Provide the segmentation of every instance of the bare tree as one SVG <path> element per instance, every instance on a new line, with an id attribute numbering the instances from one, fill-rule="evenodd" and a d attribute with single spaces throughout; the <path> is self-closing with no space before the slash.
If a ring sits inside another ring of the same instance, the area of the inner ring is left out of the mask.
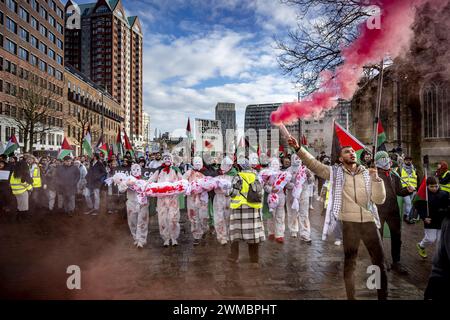
<path id="1" fill-rule="evenodd" d="M 6 103 L 10 104 L 8 116 L 6 119 L 12 125 L 18 127 L 24 145 L 23 152 L 28 152 L 32 151 L 37 139 L 47 132 L 54 131 L 58 125 L 62 126 L 65 118 L 63 108 L 62 88 L 56 86 L 51 80 L 50 76 L 46 74 L 37 75 L 27 71 L 19 66 L 14 71 L 18 76 L 10 74 L 3 81 L 8 82 L 10 99 Z"/>
<path id="2" fill-rule="evenodd" d="M 276 46 L 281 52 L 278 57 L 279 64 L 284 73 L 293 77 L 304 88 L 304 94 L 308 94 L 318 89 L 319 81 L 319 75 L 323 70 L 333 70 L 342 63 L 341 48 L 350 43 L 357 37 L 357 26 L 365 19 L 370 16 L 366 0 L 279 0 L 282 2 L 293 7 L 298 13 L 299 21 L 297 29 L 289 31 L 287 38 L 283 39 L 276 38 Z"/>

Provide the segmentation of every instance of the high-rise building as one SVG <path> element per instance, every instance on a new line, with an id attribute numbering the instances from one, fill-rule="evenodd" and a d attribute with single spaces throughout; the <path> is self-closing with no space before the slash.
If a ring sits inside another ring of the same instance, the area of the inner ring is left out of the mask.
<path id="1" fill-rule="evenodd" d="M 150 118 L 150 117 L 148 113 L 144 111 L 143 114 L 143 121 L 142 119 L 143 127 L 143 143 L 144 145 L 149 146 L 152 139 L 151 138 Z"/>
<path id="2" fill-rule="evenodd" d="M 66 92 L 63 80 L 64 68 L 64 5 L 58 0 L 41 1 L 33 0 L 24 1 L 12 0 L 2 1 L 0 3 L 0 141 L 4 142 L 14 133 L 22 146 L 24 141 L 24 133 L 15 119 L 23 121 L 25 112 L 30 111 L 26 101 L 32 92 L 41 97 L 40 105 L 33 103 L 45 115 L 35 124 L 43 130 L 32 138 L 32 151 L 56 151 L 61 144 L 63 136 L 63 109 Z"/>
<path id="3" fill-rule="evenodd" d="M 247 105 L 245 113 L 245 123 L 244 127 L 247 136 L 250 141 L 257 139 L 259 145 L 264 149 L 270 149 L 272 145 L 272 129 L 277 129 L 279 128 L 271 124 L 270 119 L 271 113 L 277 109 L 282 103 L 272 103 L 270 104 L 261 104 Z M 300 121 L 295 124 L 286 126 L 292 136 L 296 137 L 298 140 L 300 137 Z M 275 145 L 283 144 L 286 149 L 288 143 L 282 138 L 280 133 L 278 133 L 279 140 L 277 142 L 273 141 Z M 251 138 L 252 133 L 257 135 L 252 137 Z M 266 135 L 266 139 L 263 137 Z"/>
<path id="4" fill-rule="evenodd" d="M 236 128 L 236 118 L 235 103 L 218 102 L 215 108 L 215 120 L 217 120 L 221 121 L 221 127 L 223 139 L 225 142 L 226 132 L 227 129 L 231 129 L 235 130 Z"/>
<path id="5" fill-rule="evenodd" d="M 66 20 L 68 24 L 65 34 L 67 45 L 65 51 L 66 63 L 90 77 L 94 82 L 107 90 L 123 109 L 125 116 L 125 122 L 124 127 L 133 143 L 141 142 L 143 137 L 142 114 L 143 110 L 142 101 L 142 69 L 143 65 L 142 56 L 143 36 L 141 26 L 137 16 L 127 17 L 121 0 L 98 0 L 93 3 L 79 5 L 79 13 L 74 5 L 70 0 L 66 3 Z"/>

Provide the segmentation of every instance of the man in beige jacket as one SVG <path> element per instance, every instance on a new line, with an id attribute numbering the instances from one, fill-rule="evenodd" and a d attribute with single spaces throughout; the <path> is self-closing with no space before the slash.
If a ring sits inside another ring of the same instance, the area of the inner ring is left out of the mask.
<path id="1" fill-rule="evenodd" d="M 322 164 L 304 149 L 300 147 L 295 138 L 289 137 L 289 145 L 294 148 L 305 166 L 323 179 L 330 180 L 330 184 L 333 191 L 330 197 L 324 229 L 324 239 L 329 234 L 333 233 L 338 220 L 342 221 L 343 244 L 345 256 L 344 267 L 344 277 L 347 295 L 347 299 L 355 299 L 354 273 L 360 242 L 362 240 L 371 257 L 373 265 L 379 266 L 381 285 L 377 288 L 379 300 L 387 298 L 387 279 L 385 267 L 383 246 L 378 228 L 380 224 L 377 210 L 375 205 L 384 203 L 386 194 L 384 183 L 378 176 L 375 168 L 368 169 L 357 164 L 355 150 L 351 147 L 342 146 L 339 156 L 340 165 L 329 166 Z"/>

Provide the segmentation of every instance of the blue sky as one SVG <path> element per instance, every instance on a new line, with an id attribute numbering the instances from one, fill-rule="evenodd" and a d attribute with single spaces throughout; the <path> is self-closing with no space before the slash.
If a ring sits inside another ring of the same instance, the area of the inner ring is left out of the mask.
<path id="1" fill-rule="evenodd" d="M 282 74 L 276 61 L 277 52 L 274 47 L 274 35 L 283 36 L 298 23 L 295 9 L 275 0 L 145 0 L 121 0 L 129 15 L 138 15 L 143 26 L 144 36 L 144 109 L 150 114 L 152 132 L 157 128 L 163 131 L 168 131 L 175 135 L 184 135 L 187 119 L 202 118 L 214 119 L 214 108 L 217 102 L 231 102 L 236 104 L 238 126 L 243 127 L 245 107 L 249 104 L 291 101 L 296 99 L 296 90 L 290 79 Z M 78 3 L 94 2 L 78 0 Z"/>

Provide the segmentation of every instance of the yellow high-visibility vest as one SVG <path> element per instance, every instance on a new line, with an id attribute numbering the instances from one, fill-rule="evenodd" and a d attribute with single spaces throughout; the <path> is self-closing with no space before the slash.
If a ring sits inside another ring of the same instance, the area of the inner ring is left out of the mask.
<path id="1" fill-rule="evenodd" d="M 14 177 L 14 173 L 12 173 L 10 179 L 10 184 L 13 195 L 19 195 L 27 191 L 32 189 L 32 187 L 29 183 L 25 182 L 22 182 L 20 178 L 16 178 Z"/>
<path id="2" fill-rule="evenodd" d="M 403 168 L 401 170 L 401 178 L 403 179 L 402 183 L 402 187 L 412 186 L 416 188 L 417 188 L 417 175 L 415 170 L 412 170 L 411 175 L 408 175 L 407 171 Z"/>
<path id="3" fill-rule="evenodd" d="M 231 209 L 237 209 L 243 205 L 246 205 L 252 208 L 258 209 L 262 208 L 262 203 L 252 203 L 248 202 L 245 196 L 247 195 L 249 188 L 249 184 L 251 184 L 255 181 L 256 177 L 255 173 L 249 172 L 239 172 L 239 175 L 242 179 L 242 189 L 241 189 L 239 194 L 231 199 L 231 203 L 230 205 Z"/>
<path id="4" fill-rule="evenodd" d="M 33 176 L 32 174 L 33 182 L 33 188 L 40 188 L 42 187 L 42 183 L 41 178 L 40 169 L 39 167 L 35 167 L 33 170 Z"/>
<path id="5" fill-rule="evenodd" d="M 450 193 L 450 182 L 446 184 L 441 184 L 440 187 L 441 190 L 445 191 Z M 450 171 L 447 171 L 443 174 L 442 179 L 446 177 L 450 172 Z"/>

